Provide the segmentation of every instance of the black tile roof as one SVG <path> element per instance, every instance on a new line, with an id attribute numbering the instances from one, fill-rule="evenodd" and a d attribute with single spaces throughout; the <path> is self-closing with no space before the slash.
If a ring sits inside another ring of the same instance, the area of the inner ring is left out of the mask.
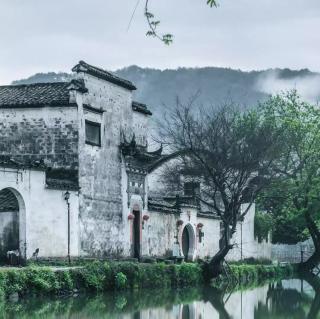
<path id="1" fill-rule="evenodd" d="M 57 169 L 48 169 L 46 172 L 46 187 L 51 189 L 66 190 L 79 190 L 78 172 L 77 170 Z"/>
<path id="2" fill-rule="evenodd" d="M 4 189 L 0 191 L 0 212 L 18 212 L 19 210 L 19 204 L 17 199 L 13 192 L 8 189 Z"/>
<path id="3" fill-rule="evenodd" d="M 12 158 L 8 155 L 1 155 L 0 153 L 0 167 L 12 168 L 17 169 L 33 169 L 46 170 L 47 166 L 44 164 L 43 160 L 24 160 L 23 162 L 17 161 L 18 160 Z"/>
<path id="4" fill-rule="evenodd" d="M 127 80 L 121 78 L 117 76 L 112 73 L 102 69 L 95 66 L 93 66 L 83 61 L 81 61 L 74 67 L 73 67 L 72 71 L 77 73 L 82 72 L 89 74 L 96 77 L 110 82 L 116 84 L 129 90 L 136 90 L 136 88 L 133 83 Z"/>
<path id="5" fill-rule="evenodd" d="M 162 198 L 154 198 L 149 197 L 148 202 L 148 207 L 149 211 L 162 212 L 166 213 L 179 214 L 180 212 L 178 208 L 177 208 L 175 204 L 170 203 L 166 201 Z"/>
<path id="6" fill-rule="evenodd" d="M 40 83 L 24 85 L 20 85 L 0 86 L 0 108 L 17 107 L 30 107 L 53 106 L 57 106 L 68 105 L 70 99 L 69 90 L 70 82 L 58 82 L 54 83 Z"/>
<path id="7" fill-rule="evenodd" d="M 148 115 L 152 115 L 152 112 L 147 108 L 146 104 L 141 103 L 134 101 L 132 103 L 132 109 L 135 111 Z"/>

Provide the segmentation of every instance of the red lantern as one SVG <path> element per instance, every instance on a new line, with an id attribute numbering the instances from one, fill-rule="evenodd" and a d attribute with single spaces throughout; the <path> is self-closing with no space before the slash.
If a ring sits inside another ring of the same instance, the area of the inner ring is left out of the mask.
<path id="1" fill-rule="evenodd" d="M 143 218 L 143 220 L 147 222 L 148 221 L 150 217 L 148 215 L 144 215 Z"/>
<path id="2" fill-rule="evenodd" d="M 177 222 L 177 226 L 179 226 L 183 225 L 184 221 L 183 223 L 183 220 L 178 220 Z"/>
<path id="3" fill-rule="evenodd" d="M 132 220 L 136 217 L 132 214 L 129 214 L 128 216 L 128 220 Z"/>
<path id="4" fill-rule="evenodd" d="M 197 226 L 197 228 L 201 229 L 204 225 L 202 223 L 198 223 Z"/>

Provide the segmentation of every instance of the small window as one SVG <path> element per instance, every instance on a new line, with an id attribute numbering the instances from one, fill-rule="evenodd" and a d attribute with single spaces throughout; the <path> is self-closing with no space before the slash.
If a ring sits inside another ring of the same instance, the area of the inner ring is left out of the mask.
<path id="1" fill-rule="evenodd" d="M 97 146 L 101 146 L 101 125 L 98 123 L 93 122 L 85 120 L 85 140 L 86 144 L 94 145 Z"/>
<path id="2" fill-rule="evenodd" d="M 199 195 L 200 191 L 200 183 L 196 182 L 186 182 L 184 185 L 184 195 L 191 196 Z"/>

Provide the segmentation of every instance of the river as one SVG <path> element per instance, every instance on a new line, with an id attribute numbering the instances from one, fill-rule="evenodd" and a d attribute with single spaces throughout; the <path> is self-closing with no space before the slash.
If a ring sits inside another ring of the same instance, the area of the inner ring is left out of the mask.
<path id="1" fill-rule="evenodd" d="M 7 302 L 0 305 L 0 318 L 20 318 L 27 319 L 62 318 L 83 319 L 87 318 L 118 319 L 225 319 L 231 318 L 236 319 L 260 319 L 269 318 L 274 319 L 278 318 L 285 319 L 320 318 L 319 310 L 320 306 L 320 285 L 308 280 L 290 279 L 264 285 L 264 286 L 230 292 L 230 288 L 223 292 L 210 288 L 192 288 L 175 291 L 167 290 L 149 290 L 130 292 L 80 296 L 61 298 L 24 298 L 17 302 Z"/>

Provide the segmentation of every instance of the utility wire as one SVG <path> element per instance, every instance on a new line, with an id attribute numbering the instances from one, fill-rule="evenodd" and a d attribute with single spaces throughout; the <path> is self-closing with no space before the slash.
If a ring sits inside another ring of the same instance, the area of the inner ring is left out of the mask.
<path id="1" fill-rule="evenodd" d="M 127 28 L 127 32 L 128 32 L 131 26 L 135 13 L 140 3 L 140 0 L 137 0 L 137 1 L 132 14 Z"/>

